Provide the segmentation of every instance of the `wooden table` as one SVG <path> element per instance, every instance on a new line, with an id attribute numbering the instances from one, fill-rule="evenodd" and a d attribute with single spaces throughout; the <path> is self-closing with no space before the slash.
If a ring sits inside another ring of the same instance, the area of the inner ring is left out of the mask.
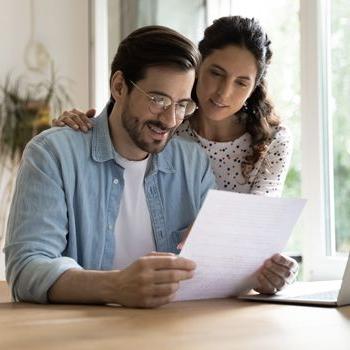
<path id="1" fill-rule="evenodd" d="M 119 350 L 132 349 L 172 349 L 176 350 L 187 349 L 191 350 L 202 349 L 226 349 L 253 350 L 268 349 L 288 350 L 309 349 L 313 350 L 328 349 L 335 350 L 350 349 L 350 307 L 334 308 L 309 307 L 246 302 L 228 299 L 172 303 L 161 308 L 148 310 L 138 309 L 131 309 L 115 306 L 42 305 L 8 302 L 3 282 L 0 295 L 3 299 L 0 303 L 0 350 L 33 349 L 58 349 L 62 350 L 109 349 Z"/>

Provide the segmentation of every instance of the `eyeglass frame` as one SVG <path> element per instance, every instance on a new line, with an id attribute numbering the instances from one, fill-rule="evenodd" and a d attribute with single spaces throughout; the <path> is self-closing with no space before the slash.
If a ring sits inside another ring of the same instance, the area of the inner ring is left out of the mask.
<path id="1" fill-rule="evenodd" d="M 177 110 L 176 106 L 180 105 L 180 103 L 178 102 L 174 102 L 171 97 L 165 95 L 159 94 L 154 94 L 154 95 L 169 99 L 172 103 L 166 106 L 161 106 L 155 101 L 155 97 L 153 96 L 152 96 L 141 88 L 134 82 L 132 80 L 128 79 L 131 84 L 139 91 L 145 95 L 147 97 L 148 97 L 151 103 L 149 104 L 149 109 L 152 114 L 157 114 L 161 113 L 161 110 L 158 112 L 153 112 L 151 109 L 151 105 L 152 101 L 155 105 L 164 111 L 168 110 L 173 104 L 175 107 L 175 116 L 177 120 L 184 120 L 189 118 L 198 108 L 197 104 L 192 99 L 188 99 L 182 100 L 193 103 L 195 107 L 194 108 L 192 112 L 183 116 L 179 117 L 177 114 Z"/>

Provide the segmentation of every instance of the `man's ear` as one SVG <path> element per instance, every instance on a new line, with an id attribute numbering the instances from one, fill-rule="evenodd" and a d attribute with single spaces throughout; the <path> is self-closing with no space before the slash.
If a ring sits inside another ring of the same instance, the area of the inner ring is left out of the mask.
<path id="1" fill-rule="evenodd" d="M 122 71 L 117 70 L 113 75 L 111 80 L 111 84 L 110 91 L 111 89 L 111 94 L 115 101 L 119 101 L 120 99 L 121 98 L 127 94 L 128 90 Z"/>

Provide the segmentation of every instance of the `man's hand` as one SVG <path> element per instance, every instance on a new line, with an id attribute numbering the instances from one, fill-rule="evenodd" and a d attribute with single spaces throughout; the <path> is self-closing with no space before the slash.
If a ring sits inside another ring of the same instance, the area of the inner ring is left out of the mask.
<path id="1" fill-rule="evenodd" d="M 298 271 L 298 263 L 293 259 L 285 255 L 281 254 L 274 254 L 270 259 L 266 260 L 264 264 L 261 268 L 258 275 L 258 280 L 259 284 L 257 288 L 255 288 L 256 291 L 263 294 L 273 294 L 282 289 L 287 285 L 292 283 L 295 281 Z"/>
<path id="2" fill-rule="evenodd" d="M 133 307 L 154 308 L 169 303 L 178 289 L 180 281 L 189 279 L 193 277 L 194 270 L 196 266 L 194 262 L 188 259 L 167 253 L 153 253 L 147 256 L 142 257 L 125 269 L 120 271 L 116 276 L 115 285 L 110 289 L 113 292 L 111 302 L 115 302 L 128 307 Z"/>

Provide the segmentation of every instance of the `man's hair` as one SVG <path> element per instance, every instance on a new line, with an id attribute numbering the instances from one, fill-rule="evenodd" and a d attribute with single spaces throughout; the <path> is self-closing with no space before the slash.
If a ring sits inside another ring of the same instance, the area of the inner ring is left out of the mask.
<path id="1" fill-rule="evenodd" d="M 136 82 L 144 78 L 147 68 L 157 66 L 172 66 L 185 71 L 197 68 L 200 63 L 200 53 L 194 44 L 188 39 L 176 31 L 166 27 L 160 26 L 146 26 L 136 30 L 126 37 L 120 44 L 111 66 L 110 83 L 114 74 L 118 70 L 122 72 L 129 89 L 131 89 L 132 85 L 129 80 Z"/>

